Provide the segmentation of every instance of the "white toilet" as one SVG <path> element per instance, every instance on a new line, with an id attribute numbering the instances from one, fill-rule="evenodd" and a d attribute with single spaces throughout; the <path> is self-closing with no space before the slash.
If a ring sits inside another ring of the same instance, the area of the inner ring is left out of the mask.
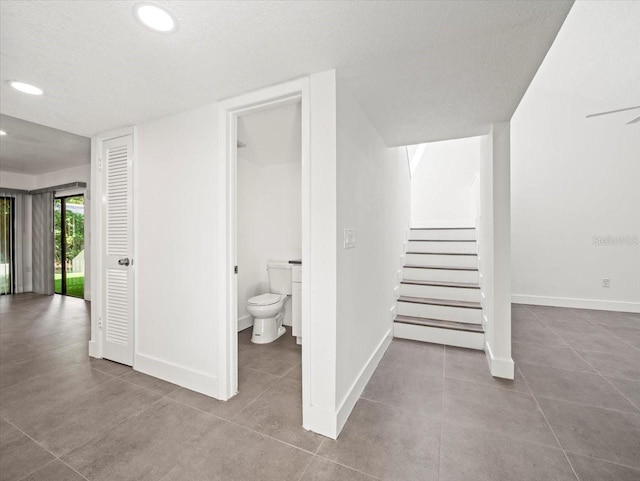
<path id="1" fill-rule="evenodd" d="M 287 332 L 283 325 L 284 315 L 284 307 L 288 297 L 292 294 L 292 268 L 290 264 L 286 263 L 274 263 L 267 264 L 270 292 L 253 297 L 248 300 L 247 307 L 248 312 L 254 317 L 253 332 L 251 342 L 259 344 L 266 344 L 274 341 Z"/>

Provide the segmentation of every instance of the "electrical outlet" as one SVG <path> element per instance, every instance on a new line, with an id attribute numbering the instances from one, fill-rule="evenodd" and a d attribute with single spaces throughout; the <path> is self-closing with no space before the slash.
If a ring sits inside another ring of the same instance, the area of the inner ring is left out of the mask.
<path id="1" fill-rule="evenodd" d="M 610 279 L 608 278 L 603 278 L 602 281 L 602 287 L 607 288 L 611 287 L 610 286 Z"/>
<path id="2" fill-rule="evenodd" d="M 355 248 L 356 245 L 355 230 L 351 229 L 344 229 L 344 248 L 346 249 Z"/>

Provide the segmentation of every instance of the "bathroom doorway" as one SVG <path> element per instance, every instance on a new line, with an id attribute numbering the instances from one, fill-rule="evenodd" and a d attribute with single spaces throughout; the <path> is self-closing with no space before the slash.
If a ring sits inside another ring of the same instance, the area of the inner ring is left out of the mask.
<path id="1" fill-rule="evenodd" d="M 237 136 L 236 151 L 236 236 L 238 351 L 238 390 L 241 396 L 244 390 L 253 391 L 256 385 L 268 381 L 274 383 L 270 389 L 278 390 L 280 383 L 295 384 L 294 378 L 300 383 L 298 394 L 302 392 L 301 379 L 301 308 L 302 220 L 302 180 L 301 123 L 302 111 L 300 99 L 292 99 L 291 102 L 240 115 L 236 119 Z M 301 426 L 301 396 L 299 396 L 300 418 L 297 424 Z M 289 381 L 280 380 L 289 374 Z"/>
<path id="2" fill-rule="evenodd" d="M 11 294 L 14 292 L 14 274 L 15 268 L 14 264 L 15 254 L 14 211 L 14 197 L 0 197 L 0 295 Z"/>

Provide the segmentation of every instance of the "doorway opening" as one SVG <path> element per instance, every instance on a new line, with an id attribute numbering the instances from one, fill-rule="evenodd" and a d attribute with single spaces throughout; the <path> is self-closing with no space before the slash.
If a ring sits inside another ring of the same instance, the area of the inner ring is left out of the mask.
<path id="1" fill-rule="evenodd" d="M 14 197 L 0 197 L 0 295 L 11 294 L 14 292 L 14 275 L 15 267 L 14 263 L 15 257 L 14 206 Z"/>
<path id="2" fill-rule="evenodd" d="M 73 195 L 72 196 L 58 197 L 54 199 L 54 233 L 55 293 L 84 299 L 85 262 L 84 249 L 84 195 Z"/>
<path id="3" fill-rule="evenodd" d="M 292 403 L 299 403 L 299 414 L 289 413 L 292 424 L 302 426 L 301 345 L 303 341 L 301 330 L 302 206 L 301 99 L 293 99 L 289 102 L 256 112 L 241 113 L 236 119 L 236 223 L 235 248 L 238 271 L 236 277 L 238 348 L 238 392 L 249 391 L 269 380 L 274 382 L 270 390 L 280 390 L 284 384 L 290 387 Z M 276 404 L 271 415 L 283 422 L 283 414 L 277 411 L 282 408 Z M 278 380 L 286 376 L 287 380 Z"/>

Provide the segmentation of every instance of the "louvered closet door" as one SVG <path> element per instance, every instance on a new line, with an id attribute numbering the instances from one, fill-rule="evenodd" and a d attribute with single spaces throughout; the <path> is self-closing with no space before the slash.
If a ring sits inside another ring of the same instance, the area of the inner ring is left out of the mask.
<path id="1" fill-rule="evenodd" d="M 103 357 L 123 364 L 132 365 L 134 349 L 133 338 L 133 283 L 132 254 L 133 250 L 132 187 L 132 173 L 133 141 L 132 136 L 125 136 L 103 142 L 101 159 L 103 182 L 103 255 L 104 276 L 103 283 L 103 321 L 102 325 L 103 345 Z"/>

